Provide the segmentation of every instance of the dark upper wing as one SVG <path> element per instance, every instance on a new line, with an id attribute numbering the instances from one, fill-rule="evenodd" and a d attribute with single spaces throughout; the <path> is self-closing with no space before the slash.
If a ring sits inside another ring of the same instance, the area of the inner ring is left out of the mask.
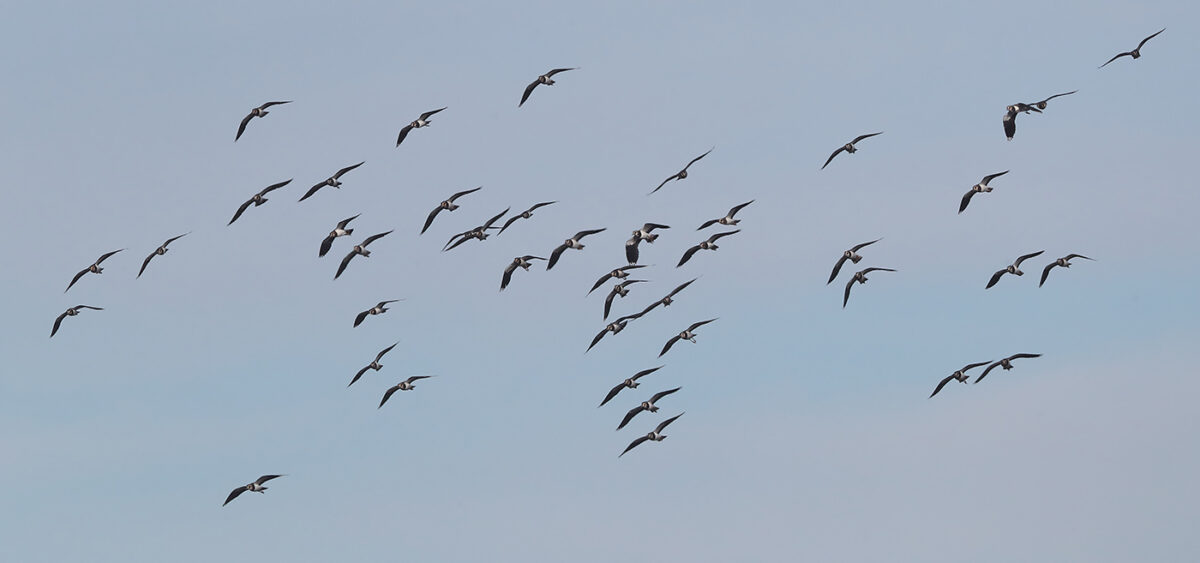
<path id="1" fill-rule="evenodd" d="M 1041 276 L 1039 283 L 1039 288 L 1043 285 L 1046 280 L 1051 269 L 1057 265 L 1057 262 L 1052 262 L 1045 267 Z"/>
<path id="2" fill-rule="evenodd" d="M 168 246 L 170 243 L 183 237 L 190 233 L 191 232 L 185 233 L 168 239 L 161 245 L 164 247 Z"/>
<path id="3" fill-rule="evenodd" d="M 691 160 L 684 168 L 686 171 L 691 165 L 705 157 L 715 149 L 715 146 L 704 153 L 697 157 Z"/>
<path id="4" fill-rule="evenodd" d="M 992 371 L 996 367 L 1001 365 L 1001 362 L 996 362 L 989 365 L 980 375 L 973 383 L 978 383 Z"/>
<path id="5" fill-rule="evenodd" d="M 844 291 L 843 308 L 845 308 L 849 298 L 852 286 L 853 286 L 857 278 L 851 278 L 847 283 Z"/>
<path id="6" fill-rule="evenodd" d="M 376 408 L 381 408 L 390 398 L 394 393 L 400 389 L 399 385 L 390 388 L 386 391 L 378 407 Z"/>
<path id="7" fill-rule="evenodd" d="M 473 231 L 469 231 L 452 236 L 444 247 L 443 251 L 451 250 L 473 238 L 473 237 L 466 236 Z"/>
<path id="8" fill-rule="evenodd" d="M 604 314 L 603 319 L 606 320 L 610 313 L 612 303 L 617 293 L 615 289 L 609 293 L 606 298 L 604 308 Z"/>
<path id="9" fill-rule="evenodd" d="M 704 222 L 697 230 L 702 230 L 708 227 L 718 223 L 721 219 L 713 219 Z"/>
<path id="10" fill-rule="evenodd" d="M 434 377 L 430 375 L 415 375 L 407 378 L 405 382 L 411 384 L 414 382 L 422 379 Z"/>
<path id="11" fill-rule="evenodd" d="M 243 203 L 237 210 L 232 218 L 226 226 L 230 225 L 238 219 L 244 212 L 255 200 L 251 199 Z"/>
<path id="12" fill-rule="evenodd" d="M 656 192 L 663 187 L 666 183 L 670 181 L 678 178 L 678 173 L 670 176 L 664 180 L 661 184 L 649 193 L 652 194 Z"/>
<path id="13" fill-rule="evenodd" d="M 690 247 L 682 256 L 681 259 L 677 265 L 677 268 L 683 265 L 701 248 L 700 245 Z"/>
<path id="14" fill-rule="evenodd" d="M 864 274 L 869 273 L 873 271 L 887 271 L 892 272 L 896 271 L 895 269 L 875 267 L 870 267 L 860 271 L 860 272 Z"/>
<path id="15" fill-rule="evenodd" d="M 753 203 L 756 200 L 750 200 L 750 201 L 740 204 L 731 208 L 728 213 L 728 216 L 731 217 L 735 216 L 740 210 L 749 205 Z"/>
<path id="16" fill-rule="evenodd" d="M 483 186 L 477 186 L 479 187 L 458 192 L 453 195 L 447 200 L 453 203 L 458 198 L 477 191 L 481 190 Z"/>
<path id="17" fill-rule="evenodd" d="M 502 280 L 500 288 L 501 290 L 505 289 L 510 282 L 513 273 L 516 269 L 518 267 L 518 263 L 514 261 L 509 263 L 509 264 L 505 269 L 503 273 Z"/>
<path id="18" fill-rule="evenodd" d="M 502 234 L 509 226 L 522 217 L 521 215 L 516 215 L 509 218 L 501 228 L 498 234 Z"/>
<path id="19" fill-rule="evenodd" d="M 694 278 L 678 286 L 668 294 L 668 297 L 672 297 L 687 287 L 699 278 Z"/>
<path id="20" fill-rule="evenodd" d="M 224 506 L 236 498 L 245 491 L 247 490 L 247 486 L 240 486 L 242 487 L 235 488 L 229 495 L 225 501 L 222 506 Z"/>
<path id="21" fill-rule="evenodd" d="M 719 319 L 717 318 L 713 318 L 707 320 L 696 322 L 689 326 L 688 331 L 692 331 L 704 325 L 712 322 Z"/>
<path id="22" fill-rule="evenodd" d="M 64 294 L 68 290 L 85 274 L 89 271 L 90 267 L 82 270 L 75 275 L 71 281 L 68 286 L 64 291 Z"/>
<path id="23" fill-rule="evenodd" d="M 1008 357 L 1010 361 L 1018 359 L 1027 358 L 1034 358 L 1041 357 L 1041 354 L 1019 353 Z"/>
<path id="24" fill-rule="evenodd" d="M 856 252 L 860 250 L 865 247 L 880 241 L 881 239 L 875 239 L 875 240 L 859 244 L 852 247 L 851 250 L 852 252 Z"/>
<path id="25" fill-rule="evenodd" d="M 235 143 L 243 133 L 249 121 L 253 118 L 254 114 L 250 113 L 251 114 L 246 115 L 240 123 L 237 133 L 235 137 Z"/>
<path id="26" fill-rule="evenodd" d="M 389 230 L 389 231 L 373 235 L 364 240 L 361 246 L 365 247 L 374 241 L 385 236 L 389 234 L 394 231 Z"/>
<path id="27" fill-rule="evenodd" d="M 709 237 L 708 242 L 710 243 L 714 243 L 721 238 L 738 233 L 740 229 L 737 230 L 719 233 L 717 233 Z"/>
<path id="28" fill-rule="evenodd" d="M 628 263 L 633 264 L 637 262 L 639 257 L 639 246 L 641 239 L 635 236 L 627 241 L 625 244 L 625 252 Z"/>
<path id="29" fill-rule="evenodd" d="M 636 439 L 632 441 L 622 453 L 618 457 L 622 456 L 626 453 L 649 439 L 648 436 L 643 435 Z"/>
<path id="30" fill-rule="evenodd" d="M 882 134 L 882 131 L 874 133 L 861 135 L 855 138 L 850 144 L 856 144 L 861 141 L 868 138 Z"/>
<path id="31" fill-rule="evenodd" d="M 604 336 L 608 332 L 607 326 L 603 330 L 598 333 L 591 342 L 587 350 L 588 351 L 594 347 Z"/>
<path id="32" fill-rule="evenodd" d="M 493 224 L 506 214 L 507 214 L 511 207 L 504 210 L 491 218 L 486 222 L 484 224 L 481 230 L 484 231 L 491 228 Z"/>
<path id="33" fill-rule="evenodd" d="M 950 381 L 955 378 L 953 375 L 947 377 L 940 381 L 933 392 L 930 396 L 931 399 L 934 396 Z"/>
<path id="34" fill-rule="evenodd" d="M 113 251 L 109 252 L 102 255 L 96 260 L 95 264 L 99 264 L 111 256 L 122 251 L 123 249 Z"/>
<path id="35" fill-rule="evenodd" d="M 590 296 L 590 293 L 597 289 L 612 277 L 611 271 L 600 277 L 595 283 L 591 289 L 588 293 Z"/>
<path id="36" fill-rule="evenodd" d="M 845 150 L 844 146 L 838 148 L 829 156 L 827 160 L 821 168 L 823 170 L 837 155 Z"/>
<path id="37" fill-rule="evenodd" d="M 357 252 L 352 251 L 344 257 L 339 266 L 335 275 L 334 279 L 337 279 L 344 271 L 349 263 L 357 253 Z"/>
<path id="38" fill-rule="evenodd" d="M 103 310 L 103 308 L 96 307 L 85 305 L 77 305 L 74 309 L 86 309 L 99 310 Z"/>
<path id="39" fill-rule="evenodd" d="M 319 257 L 325 256 L 331 248 L 332 244 L 336 237 L 331 235 L 324 238 L 320 246 L 319 253 Z"/>
<path id="40" fill-rule="evenodd" d="M 359 326 L 368 315 L 370 310 L 359 313 L 356 317 L 353 326 L 355 327 Z"/>
<path id="41" fill-rule="evenodd" d="M 155 255 L 157 255 L 157 251 L 150 253 L 150 255 L 146 257 L 136 277 L 139 278 L 142 274 L 146 268 L 148 264 Z"/>
<path id="42" fill-rule="evenodd" d="M 988 175 L 984 177 L 981 182 L 983 185 L 987 185 L 993 179 L 1006 174 L 1010 171 L 1008 170 L 1002 172 Z"/>
<path id="43" fill-rule="evenodd" d="M 1137 48 L 1140 50 L 1144 44 L 1153 38 L 1165 31 L 1165 27 L 1163 29 L 1147 37 L 1140 42 Z"/>
<path id="44" fill-rule="evenodd" d="M 298 201 L 302 201 L 301 202 L 310 197 L 327 184 L 323 180 L 323 182 L 317 184 L 310 188 Z"/>
<path id="45" fill-rule="evenodd" d="M 530 95 L 533 90 L 540 84 L 540 78 L 534 81 L 527 86 L 524 91 L 521 99 L 518 105 L 520 108 Z"/>
<path id="46" fill-rule="evenodd" d="M 602 232 L 606 230 L 606 228 L 601 228 L 599 229 L 586 230 L 578 232 L 574 237 L 574 240 L 579 241 L 583 239 L 584 237 Z"/>
<path id="47" fill-rule="evenodd" d="M 836 263 L 827 282 L 827 285 L 831 283 L 837 276 L 839 274 L 840 270 L 847 259 L 847 257 L 843 254 Z"/>
<path id="48" fill-rule="evenodd" d="M 59 328 L 63 319 L 67 316 L 66 311 L 57 317 L 54 323 L 50 337 L 54 336 Z"/>
<path id="49" fill-rule="evenodd" d="M 377 355 L 375 359 L 376 363 L 383 358 L 382 357 L 392 350 L 399 343 L 397 342 L 380 351 Z"/>
<path id="50" fill-rule="evenodd" d="M 660 433 L 673 422 L 685 413 L 681 413 L 672 417 L 667 419 L 659 423 L 655 430 L 656 433 Z"/>
<path id="51" fill-rule="evenodd" d="M 1097 68 L 1102 68 L 1106 66 L 1110 63 L 1121 57 L 1126 56 L 1131 56 L 1133 52 L 1124 52 L 1116 55 L 1103 64 Z"/>
<path id="52" fill-rule="evenodd" d="M 338 179 L 344 174 L 364 164 L 365 161 L 352 165 L 351 165 L 341 169 L 336 173 L 333 176 L 334 179 Z"/>
<path id="53" fill-rule="evenodd" d="M 444 107 L 438 109 L 429 111 L 421 114 L 420 117 L 421 120 L 426 120 L 433 115 L 438 113 L 448 108 Z"/>
<path id="54" fill-rule="evenodd" d="M 409 131 L 413 128 L 411 124 L 405 126 L 399 131 L 396 143 L 397 148 L 407 136 Z"/>
<path id="55" fill-rule="evenodd" d="M 1007 271 L 1007 269 L 1003 269 L 994 273 L 992 277 L 989 280 L 985 288 L 985 289 L 989 289 L 995 285 L 999 280 Z"/>
<path id="56" fill-rule="evenodd" d="M 601 407 L 608 402 L 618 394 L 626 385 L 622 382 L 611 389 L 603 400 L 598 406 L 598 408 Z"/>
<path id="57" fill-rule="evenodd" d="M 1016 128 L 1015 123 L 1017 112 L 1007 112 L 1003 119 L 1003 126 L 1007 139 L 1010 140 L 1015 136 L 1015 132 Z"/>
<path id="58" fill-rule="evenodd" d="M 265 109 L 275 105 L 280 105 L 289 103 L 293 102 L 289 100 L 290 101 L 272 101 L 262 104 L 259 109 Z"/>
<path id="59" fill-rule="evenodd" d="M 348 387 L 353 385 L 353 383 L 357 382 L 361 377 L 371 366 L 366 366 L 359 370 L 348 385 Z"/>
<path id="60" fill-rule="evenodd" d="M 635 381 L 660 369 L 665 366 L 661 365 L 656 367 L 643 370 L 635 374 L 635 375 L 630 378 Z"/>
<path id="61" fill-rule="evenodd" d="M 555 203 L 558 201 L 551 201 L 547 202 L 541 202 L 534 205 L 525 211 L 527 212 L 531 212 L 541 207 L 547 206 Z"/>
<path id="62" fill-rule="evenodd" d="M 642 406 L 639 405 L 628 411 L 617 428 L 619 430 L 626 426 L 635 416 L 644 410 Z"/>
<path id="63" fill-rule="evenodd" d="M 650 402 L 655 403 L 661 398 L 679 391 L 682 387 L 678 387 L 660 392 L 652 396 Z"/>
<path id="64" fill-rule="evenodd" d="M 561 68 L 553 69 L 546 73 L 544 76 L 551 77 L 558 73 L 576 69 L 578 67 L 573 67 L 571 68 Z"/>
<path id="65" fill-rule="evenodd" d="M 666 343 L 658 356 L 660 357 L 667 353 L 672 346 L 680 339 L 680 335 L 676 335 L 666 342 Z"/>
<path id="66" fill-rule="evenodd" d="M 291 179 L 284 181 L 273 184 L 267 187 L 260 191 L 258 195 L 263 196 L 270 192 L 285 186 L 289 184 L 293 180 Z"/>
<path id="67" fill-rule="evenodd" d="M 1043 104 L 1057 97 L 1073 94 L 1078 90 L 1074 91 L 1053 95 L 1033 105 L 1038 105 Z"/>
<path id="68" fill-rule="evenodd" d="M 651 311 L 655 308 L 662 304 L 662 299 L 653 302 L 646 307 L 643 311 L 639 313 L 639 317 Z"/>
<path id="69" fill-rule="evenodd" d="M 362 214 L 356 214 L 356 215 L 345 219 L 337 223 L 337 228 L 341 229 L 345 229 L 348 224 Z"/>
<path id="70" fill-rule="evenodd" d="M 1080 254 L 1076 254 L 1072 253 L 1063 258 L 1067 259 L 1065 260 L 1070 260 L 1076 258 L 1078 258 L 1090 260 L 1095 260 L 1093 259 L 1088 257 Z"/>
<path id="71" fill-rule="evenodd" d="M 427 218 L 421 231 L 422 235 L 431 225 L 436 216 L 441 212 L 443 208 L 440 205 L 430 212 Z"/>
<path id="72" fill-rule="evenodd" d="M 960 207 L 958 213 L 962 213 L 966 209 L 969 204 L 969 202 L 976 192 L 973 188 L 964 194 L 960 202 Z"/>
<path id="73" fill-rule="evenodd" d="M 1036 252 L 1020 256 L 1014 263 L 1014 266 L 1019 267 L 1022 262 L 1030 258 L 1036 257 L 1044 253 L 1044 249 Z"/>
<path id="74" fill-rule="evenodd" d="M 553 250 L 550 256 L 547 266 L 547 270 L 551 269 L 557 262 L 562 253 L 569 247 L 565 244 L 562 244 Z"/>
<path id="75" fill-rule="evenodd" d="M 645 223 L 643 226 L 643 230 L 649 232 L 655 229 L 667 229 L 671 228 L 668 225 L 652 223 Z"/>

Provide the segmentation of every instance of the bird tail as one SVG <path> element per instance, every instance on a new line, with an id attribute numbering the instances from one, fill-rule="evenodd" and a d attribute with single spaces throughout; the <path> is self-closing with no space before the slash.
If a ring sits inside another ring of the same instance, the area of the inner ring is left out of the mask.
<path id="1" fill-rule="evenodd" d="M 347 236 L 352 235 L 354 229 L 346 229 L 345 232 Z"/>

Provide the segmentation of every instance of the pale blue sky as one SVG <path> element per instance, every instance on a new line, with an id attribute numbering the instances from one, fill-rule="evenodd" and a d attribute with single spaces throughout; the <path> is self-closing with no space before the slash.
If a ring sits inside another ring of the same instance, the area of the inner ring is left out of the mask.
<path id="1" fill-rule="evenodd" d="M 1197 6 L 1192 3 L 1009 2 L 991 7 L 879 3 L 698 7 L 694 3 L 522 4 L 296 6 L 283 2 L 195 6 L 34 4 L 11 5 L 0 23 L 3 193 L 0 217 L 7 229 L 0 351 L 7 364 L 0 382 L 0 559 L 15 561 L 765 561 L 1192 561 L 1200 557 L 1197 516 L 1193 343 L 1199 338 L 1194 183 Z M 615 316 L 635 311 L 689 278 L 703 276 L 677 299 L 583 354 L 602 322 L 603 292 L 583 297 L 598 275 L 623 263 L 622 242 L 646 220 L 672 225 L 655 245 L 642 245 L 645 282 L 613 306 Z M 514 213 L 545 199 L 559 201 L 501 235 L 442 254 L 444 240 L 511 205 Z M 579 229 L 608 227 L 547 272 L 536 266 L 498 294 L 501 271 L 514 255 L 547 253 Z M 751 198 L 738 234 L 676 270 L 682 250 L 706 237 L 694 227 Z M 974 386 L 952 385 L 928 401 L 936 382 L 960 366 L 1019 352 L 1045 353 Z M 1001 132 L 1004 105 L 1077 89 L 1038 116 L 1021 116 L 1012 143 Z M 483 188 L 418 238 L 423 217 L 447 194 L 479 185 Z M 984 291 L 988 277 L 1018 255 L 1045 248 L 1024 275 Z M 355 235 L 318 260 L 317 244 L 339 219 L 358 213 Z M 638 434 L 684 409 L 666 441 L 617 455 Z M 337 281 L 331 275 L 351 243 L 394 227 Z M 656 391 L 680 385 L 684 389 L 614 433 L 623 412 Z M 831 285 L 824 281 L 843 248 L 884 238 Z M 662 362 L 667 366 L 601 409 L 594 406 L 622 378 Z M 855 269 L 875 265 L 899 269 L 874 275 L 841 309 L 842 284 Z M 663 342 L 692 322 L 713 317 L 698 339 L 656 359 Z M 235 208 L 266 184 L 296 179 L 227 228 Z M 563 65 L 573 70 L 517 108 L 522 89 L 540 73 Z M 1055 272 L 1040 290 L 1036 278 L 1047 261 L 1074 251 L 1098 259 Z M 960 195 L 984 174 L 1011 171 L 957 216 Z M 229 490 L 267 472 L 289 475 L 222 508 Z M 296 100 L 253 122 L 235 145 L 237 123 L 253 106 L 276 99 Z M 397 130 L 425 110 L 449 108 L 395 149 Z M 376 409 L 386 387 L 416 373 L 438 374 Z M 70 277 L 105 251 L 128 247 L 64 295 Z M 860 133 L 886 131 L 818 171 L 830 151 Z M 646 193 L 693 157 L 716 146 L 686 180 Z M 361 159 L 367 163 L 301 204 L 304 189 Z M 398 339 L 383 368 L 346 390 L 353 373 Z M 79 302 L 106 308 L 66 320 L 57 337 L 47 339 L 54 317 Z M 167 237 L 190 231 L 141 276 L 134 279 L 143 258 Z M 1096 66 L 1165 26 L 1137 59 Z M 356 312 L 395 297 L 391 312 L 351 329 Z"/>

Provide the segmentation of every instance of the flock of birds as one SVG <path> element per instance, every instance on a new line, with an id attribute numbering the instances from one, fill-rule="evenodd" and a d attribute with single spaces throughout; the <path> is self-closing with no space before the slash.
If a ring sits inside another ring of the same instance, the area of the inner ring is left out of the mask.
<path id="1" fill-rule="evenodd" d="M 653 244 L 670 225 L 649 222 L 634 230 L 624 246 L 627 263 L 603 274 L 590 289 L 587 295 L 616 279 L 604 301 L 603 320 L 608 321 L 615 298 L 628 296 L 631 286 L 648 280 L 630 279 L 632 272 L 647 266 L 639 263 L 641 243 Z M 606 227 L 580 230 L 551 250 L 547 258 L 531 254 L 514 257 L 501 273 L 500 290 L 508 288 L 517 270 L 529 271 L 535 261 L 545 261 L 547 270 L 552 270 L 568 250 L 583 251 L 585 238 L 606 231 Z M 558 201 L 539 202 L 497 224 L 511 211 L 510 207 L 492 216 L 481 225 L 452 235 L 441 250 L 450 251 L 471 240 L 485 241 L 494 230 L 500 236 L 519 220 L 532 218 L 534 212 Z M 607 335 L 620 333 L 629 323 L 651 313 L 655 308 L 671 306 L 677 296 L 700 278 L 693 277 L 636 313 L 617 317 L 597 333 L 585 351 L 590 351 Z M 997 367 L 1007 371 L 1013 368 L 1013 360 L 1041 357 L 1034 353 L 1018 353 L 999 360 L 968 364 L 939 381 L 930 397 L 937 395 L 951 381 L 968 382 L 970 370 L 987 365 L 974 383 L 978 383 Z M 1007 106 L 1002 122 L 1006 138 L 1011 141 L 1015 134 L 1015 120 L 1019 114 L 1043 113 L 1051 99 L 1077 93 L 1073 91 L 1057 94 L 1035 103 L 1019 103 Z M 459 210 L 459 199 L 481 190 L 482 186 L 454 193 L 431 209 L 417 236 L 424 235 L 442 213 Z M 641 412 L 658 413 L 658 402 L 682 389 L 678 386 L 658 392 L 628 410 L 616 428 L 622 430 Z M 349 249 L 335 271 L 334 280 L 343 274 L 356 256 L 371 257 L 370 244 L 395 232 L 390 230 L 366 237 Z M 675 268 L 683 267 L 701 250 L 716 251 L 720 239 L 740 233 L 741 228 L 719 232 L 685 249 Z M 253 195 L 238 207 L 226 226 L 232 226 L 251 206 L 258 207 L 268 202 L 267 195 L 292 183 L 291 179 L 272 184 Z M 318 257 L 325 257 L 338 239 L 354 235 L 349 225 L 359 214 L 339 221 L 318 246 Z M 598 406 L 602 408 L 626 389 L 638 389 L 641 379 L 665 367 L 661 365 L 640 371 L 611 388 Z M 657 356 L 662 358 L 680 341 L 695 343 L 698 329 L 719 319 L 712 318 L 695 322 L 668 339 Z M 365 163 L 361 162 L 341 168 L 329 177 L 311 186 L 297 201 L 304 202 L 325 187 L 342 188 L 342 177 Z M 647 441 L 663 441 L 665 429 L 685 413 L 681 412 L 659 422 L 653 429 L 631 441 L 618 458 Z M 864 257 L 859 252 L 883 239 L 877 239 L 852 246 L 837 259 L 826 285 L 836 280 L 847 260 L 857 265 Z M 962 196 L 958 213 L 964 212 L 975 195 L 993 192 L 992 181 L 1010 172 L 1006 170 L 985 176 Z M 734 227 L 740 223 L 737 214 L 755 201 L 751 200 L 731 207 L 724 216 L 703 221 L 696 230 L 703 231 L 713 226 Z M 984 289 L 993 288 L 1005 274 L 1022 276 L 1021 263 L 1045 253 L 1041 250 L 1019 256 L 1013 263 L 993 273 Z M 414 130 L 430 126 L 432 117 L 448 108 L 444 107 L 424 112 L 399 131 L 396 142 L 398 148 Z M 266 117 L 271 107 L 292 103 L 292 100 L 268 102 L 254 108 L 240 121 L 234 141 L 241 139 L 252 119 Z M 578 68 L 555 68 L 539 76 L 524 89 L 518 107 L 524 105 L 538 86 L 554 86 L 553 76 Z M 867 275 L 876 272 L 896 272 L 894 268 L 868 267 L 854 273 L 844 285 L 843 308 L 847 305 L 852 287 L 868 282 Z M 64 293 L 76 285 L 86 274 L 103 274 L 103 262 L 126 249 L 106 252 L 72 277 Z M 284 475 L 270 473 L 231 491 L 223 504 L 228 504 L 246 491 L 265 493 L 266 482 Z M 413 391 L 416 382 L 435 375 L 412 375 L 385 390 L 377 408 L 382 408 L 397 391 Z M 714 147 L 690 160 L 682 169 L 666 178 L 648 194 L 657 193 L 670 182 L 688 179 L 690 168 L 714 151 Z M 822 171 L 842 152 L 855 154 L 859 142 L 881 135 L 883 131 L 861 135 L 834 150 L 821 167 Z M 369 317 L 387 313 L 389 305 L 402 299 L 388 299 L 356 314 L 352 327 L 358 327 Z M 1045 265 L 1038 286 L 1043 286 L 1053 267 L 1069 268 L 1073 259 L 1094 260 L 1072 252 Z M 103 307 L 81 304 L 70 307 L 55 319 L 50 336 L 57 335 L 65 318 L 75 316 L 86 310 L 102 311 Z M 170 244 L 188 235 L 190 231 L 167 239 L 144 259 L 136 277 L 141 278 L 154 257 L 166 255 Z M 359 381 L 368 370 L 381 371 L 381 361 L 398 343 L 385 347 L 349 381 L 348 387 Z M 1142 40 L 1134 50 L 1121 53 L 1104 63 L 1101 68 L 1122 57 L 1140 58 L 1142 47 L 1166 28 Z"/>

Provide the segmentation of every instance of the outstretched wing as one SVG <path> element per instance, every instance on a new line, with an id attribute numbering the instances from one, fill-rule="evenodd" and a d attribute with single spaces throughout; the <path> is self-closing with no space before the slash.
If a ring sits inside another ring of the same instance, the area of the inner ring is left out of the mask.
<path id="1" fill-rule="evenodd" d="M 547 268 L 545 269 L 549 270 L 552 269 L 559 259 L 560 255 L 569 247 L 565 244 L 562 244 L 553 250 L 548 261 Z"/>
<path id="2" fill-rule="evenodd" d="M 331 235 L 324 238 L 320 246 L 319 253 L 319 257 L 323 257 L 328 253 L 331 248 L 332 244 L 336 237 Z"/>
<path id="3" fill-rule="evenodd" d="M 360 379 L 365 372 L 370 369 L 370 365 L 359 370 L 348 385 L 348 387 L 351 386 Z"/>
<path id="4" fill-rule="evenodd" d="M 627 447 L 618 457 L 622 456 L 626 453 L 649 439 L 648 436 L 644 435 L 632 441 Z"/>
<path id="5" fill-rule="evenodd" d="M 1014 267 L 1019 267 L 1022 262 L 1026 260 L 1031 258 L 1036 257 L 1044 253 L 1044 250 L 1043 250 L 1032 253 L 1023 255 L 1019 257 L 1014 263 Z"/>
<path id="6" fill-rule="evenodd" d="M 697 157 L 691 160 L 684 168 L 686 171 L 691 165 L 705 157 L 715 149 L 715 146 L 704 153 Z"/>
<path id="7" fill-rule="evenodd" d="M 443 208 L 439 205 L 428 215 L 423 227 L 420 234 L 423 234 L 429 228 L 437 215 L 441 212 Z"/>
<path id="8" fill-rule="evenodd" d="M 540 84 L 540 76 L 539 79 L 534 81 L 527 86 L 524 91 L 521 99 L 518 105 L 519 108 L 524 104 L 530 95 L 533 90 Z"/>
<path id="9" fill-rule="evenodd" d="M 976 192 L 974 189 L 971 189 L 963 196 L 960 203 L 960 207 L 958 213 L 962 213 L 967 207 L 971 199 Z"/>
<path id="10" fill-rule="evenodd" d="M 634 264 L 638 261 L 639 255 L 639 246 L 641 239 L 635 236 L 627 241 L 625 244 L 625 252 L 628 264 Z"/>
<path id="11" fill-rule="evenodd" d="M 407 136 L 412 127 L 411 123 L 401 129 L 398 134 L 396 144 L 397 148 L 403 141 Z"/>
<path id="12" fill-rule="evenodd" d="M 359 326 L 368 315 L 370 310 L 359 313 L 355 318 L 353 326 L 355 327 Z"/>
<path id="13" fill-rule="evenodd" d="M 839 274 L 840 270 L 847 259 L 847 257 L 843 254 L 836 263 L 827 282 L 827 285 L 831 283 L 837 276 Z"/>
<path id="14" fill-rule="evenodd" d="M 50 337 L 53 337 L 59 329 L 62 321 L 67 315 L 66 311 L 57 317 L 54 323 Z"/>
<path id="15" fill-rule="evenodd" d="M 352 251 L 346 255 L 341 262 L 335 275 L 334 279 L 337 279 L 344 271 L 349 263 L 357 253 Z"/>
<path id="16" fill-rule="evenodd" d="M 658 357 L 661 357 L 667 353 L 676 342 L 680 340 L 681 337 L 678 335 L 674 335 L 671 339 L 667 341 L 663 348 Z"/>
<path id="17" fill-rule="evenodd" d="M 1153 38 L 1165 31 L 1165 27 L 1163 29 L 1147 37 L 1140 42 L 1137 48 L 1140 50 L 1144 44 Z"/>
<path id="18" fill-rule="evenodd" d="M 608 331 L 607 327 L 606 327 L 596 335 L 591 342 L 587 350 L 588 351 L 594 347 L 604 336 Z"/>
<path id="19" fill-rule="evenodd" d="M 850 144 L 856 144 L 861 141 L 868 138 L 882 134 L 882 131 L 874 133 L 861 135 L 855 138 Z"/>
<path id="20" fill-rule="evenodd" d="M 947 377 L 940 381 L 933 392 L 930 396 L 931 399 L 934 396 L 950 381 L 955 378 L 953 375 Z"/>
<path id="21" fill-rule="evenodd" d="M 827 160 L 821 168 L 823 170 L 837 155 L 845 150 L 844 146 L 837 149 L 829 156 Z"/>
<path id="22" fill-rule="evenodd" d="M 626 387 L 623 381 L 622 383 L 615 386 L 611 389 L 603 400 L 598 406 L 598 408 L 601 407 L 615 397 L 620 391 Z"/>
<path id="23" fill-rule="evenodd" d="M 336 173 L 332 176 L 335 180 L 340 178 L 344 174 L 348 172 L 357 168 L 365 163 L 365 161 L 359 163 L 345 167 L 341 169 Z"/>
<path id="24" fill-rule="evenodd" d="M 377 408 L 381 408 L 390 398 L 394 393 L 400 389 L 399 385 L 390 388 L 385 392 L 379 405 Z"/>
<path id="25" fill-rule="evenodd" d="M 235 488 L 229 495 L 225 501 L 222 506 L 226 505 L 248 489 L 246 486 L 240 486 L 242 487 Z"/>
<path id="26" fill-rule="evenodd" d="M 844 291 L 843 308 L 845 308 L 849 298 L 852 286 L 853 286 L 857 278 L 851 278 L 847 283 Z"/>
<path id="27" fill-rule="evenodd" d="M 241 137 L 249 121 L 253 118 L 254 114 L 250 113 L 251 114 L 246 115 L 240 123 L 237 133 L 235 137 L 235 142 Z"/>
<path id="28" fill-rule="evenodd" d="M 639 405 L 628 411 L 617 428 L 619 430 L 625 427 L 634 417 L 645 409 L 639 404 Z"/>
<path id="29" fill-rule="evenodd" d="M 68 290 L 84 275 L 90 270 L 90 267 L 82 270 L 75 275 L 71 281 L 68 286 L 64 291 L 64 294 Z"/>
<path id="30" fill-rule="evenodd" d="M 996 367 L 1001 365 L 1001 362 L 994 362 L 987 367 L 973 383 L 978 383 L 992 371 Z"/>
<path id="31" fill-rule="evenodd" d="M 1042 287 L 1047 278 L 1049 273 L 1053 267 L 1057 266 L 1057 262 L 1052 262 L 1044 268 L 1039 283 L 1039 287 Z"/>
<path id="32" fill-rule="evenodd" d="M 699 244 L 695 246 L 691 247 L 682 255 L 681 259 L 677 265 L 677 268 L 680 267 L 690 260 L 693 255 L 701 248 Z"/>
<path id="33" fill-rule="evenodd" d="M 1003 269 L 994 273 L 986 285 L 985 289 L 989 289 L 995 285 L 1007 271 L 1007 269 Z"/>

